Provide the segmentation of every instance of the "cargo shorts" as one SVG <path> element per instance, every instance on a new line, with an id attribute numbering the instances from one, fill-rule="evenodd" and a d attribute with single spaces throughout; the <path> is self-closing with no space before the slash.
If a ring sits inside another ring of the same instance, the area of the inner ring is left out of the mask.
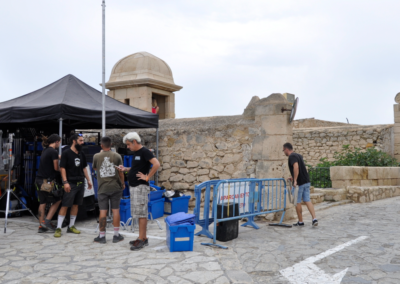
<path id="1" fill-rule="evenodd" d="M 142 184 L 135 187 L 130 187 L 130 194 L 131 212 L 132 218 L 148 218 L 148 195 L 150 191 L 150 187 L 151 186 Z"/>

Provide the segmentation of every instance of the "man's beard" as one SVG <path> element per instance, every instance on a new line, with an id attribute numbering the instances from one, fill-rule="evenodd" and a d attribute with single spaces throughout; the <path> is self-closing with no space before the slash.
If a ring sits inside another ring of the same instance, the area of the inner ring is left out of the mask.
<path id="1" fill-rule="evenodd" d="M 82 149 L 82 145 L 78 144 L 76 144 L 75 147 L 78 152 L 80 152 Z"/>

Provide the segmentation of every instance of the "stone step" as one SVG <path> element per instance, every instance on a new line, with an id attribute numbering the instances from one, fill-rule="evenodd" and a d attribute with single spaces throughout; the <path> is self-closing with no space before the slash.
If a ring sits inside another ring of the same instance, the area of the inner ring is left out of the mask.
<path id="1" fill-rule="evenodd" d="M 324 200 L 327 201 L 339 201 L 346 200 L 347 198 L 347 191 L 344 189 L 323 188 L 322 188 L 316 188 L 314 189 L 315 193 L 319 193 L 324 194 Z"/>
<path id="2" fill-rule="evenodd" d="M 324 195 L 325 197 L 324 193 L 311 193 L 310 196 L 311 202 L 314 204 L 320 203 L 324 201 Z M 304 205 L 304 202 L 303 203 Z"/>

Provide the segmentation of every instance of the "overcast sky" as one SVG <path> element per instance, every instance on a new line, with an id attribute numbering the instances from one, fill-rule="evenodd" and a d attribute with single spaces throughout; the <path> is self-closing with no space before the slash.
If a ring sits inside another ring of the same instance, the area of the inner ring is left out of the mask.
<path id="1" fill-rule="evenodd" d="M 165 1 L 108 0 L 106 10 L 106 82 L 114 64 L 123 57 L 139 51 L 146 51 L 166 61 L 171 67 L 176 84 L 183 86 L 182 90 L 176 93 L 176 118 L 241 114 L 252 96 L 265 97 L 272 93 L 292 93 L 300 98 L 297 118 L 313 117 L 325 120 L 345 122 L 347 117 L 351 123 L 368 124 L 393 123 L 393 107 L 395 94 L 400 92 L 400 0 L 350 1 L 297 1 L 237 0 Z M 0 57 L 1 101 L 18 97 L 51 83 L 68 74 L 72 74 L 101 91 L 101 0 L 70 0 L 66 1 L 42 0 L 20 0 L 16 1 L 2 1 L 0 10 L 1 32 Z"/>

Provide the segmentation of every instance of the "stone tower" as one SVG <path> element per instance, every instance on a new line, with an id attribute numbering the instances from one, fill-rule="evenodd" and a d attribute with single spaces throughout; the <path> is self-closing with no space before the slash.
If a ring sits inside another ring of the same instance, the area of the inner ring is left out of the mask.
<path id="1" fill-rule="evenodd" d="M 179 91 L 182 87 L 175 84 L 173 78 L 171 69 L 165 61 L 147 52 L 138 52 L 123 58 L 116 63 L 113 68 L 109 80 L 106 84 L 106 88 L 109 89 L 108 94 L 111 97 L 131 106 L 147 111 L 151 112 L 152 106 L 152 99 L 156 99 L 159 107 L 159 115 L 160 119 L 175 118 L 175 91 Z"/>
<path id="2" fill-rule="evenodd" d="M 394 138 L 394 147 L 392 148 L 394 151 L 394 157 L 398 160 L 396 161 L 400 162 L 400 93 L 399 93 L 395 96 L 395 100 L 396 104 L 394 104 L 394 128 L 393 126 L 394 132 L 393 130 Z"/>

